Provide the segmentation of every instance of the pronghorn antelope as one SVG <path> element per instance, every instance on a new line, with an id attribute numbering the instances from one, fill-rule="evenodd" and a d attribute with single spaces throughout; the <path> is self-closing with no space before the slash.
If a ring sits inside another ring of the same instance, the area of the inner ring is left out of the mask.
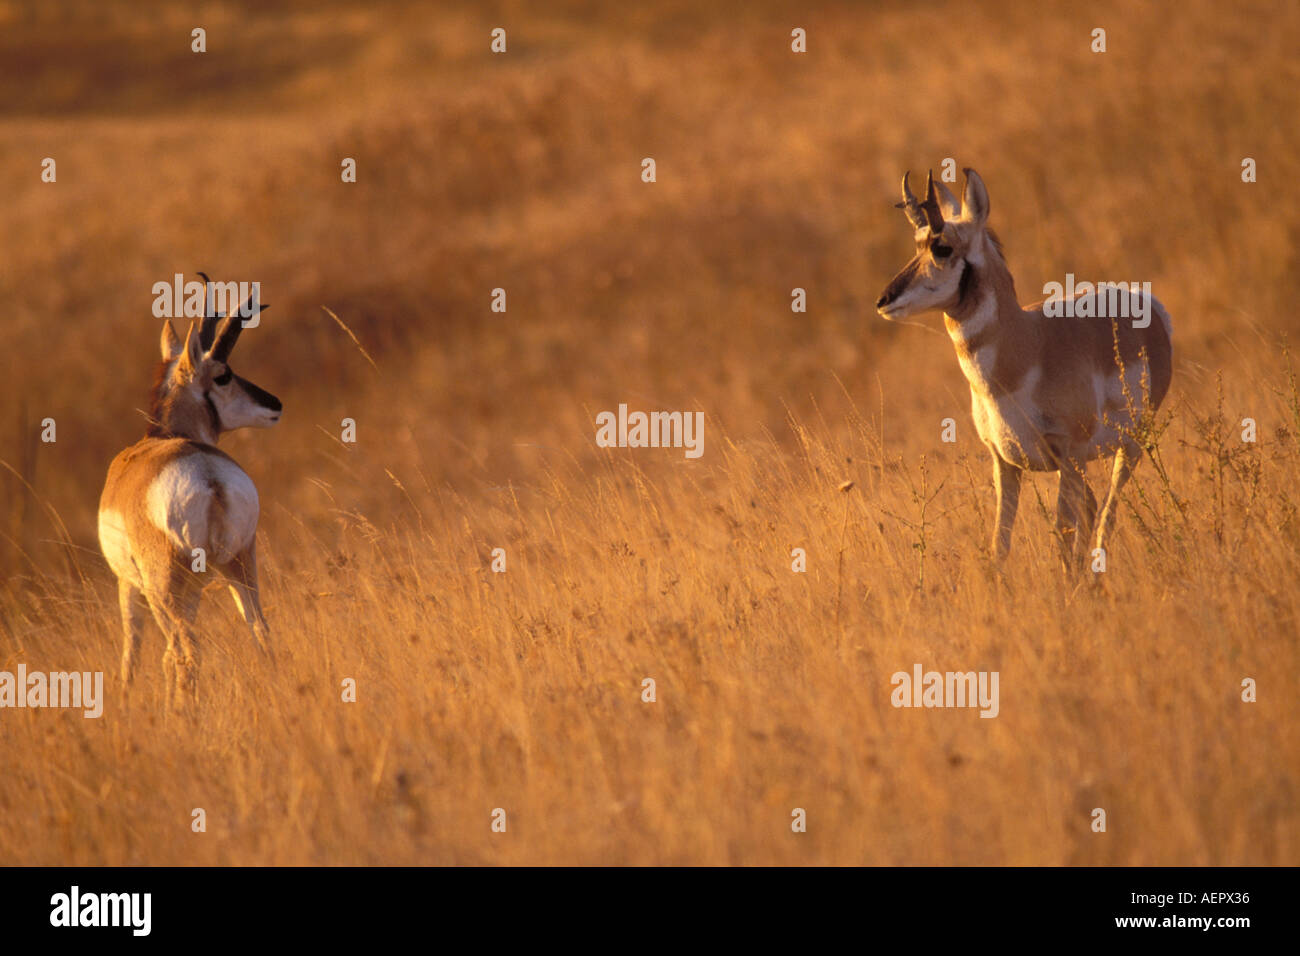
<path id="1" fill-rule="evenodd" d="M 254 545 L 260 504 L 254 483 L 233 459 L 215 447 L 221 433 L 243 427 L 269 427 L 279 420 L 282 403 L 273 395 L 233 373 L 227 361 L 243 327 L 241 316 L 254 315 L 256 292 L 240 311 L 233 308 L 226 317 L 216 316 L 213 284 L 207 281 L 207 313 L 197 326 L 192 322 L 183 342 L 167 320 L 162 328 L 161 356 L 152 392 L 147 436 L 120 453 L 111 463 L 99 506 L 98 529 L 101 548 L 118 581 L 124 640 L 121 668 L 123 682 L 129 686 L 143 622 L 138 600 L 142 593 L 167 641 L 163 665 L 169 699 L 179 701 L 178 692 L 195 692 L 198 660 L 193 624 L 206 574 L 194 571 L 199 548 L 205 563 L 224 576 L 258 647 L 266 652 L 267 627 L 259 599 Z"/>
<path id="2" fill-rule="evenodd" d="M 988 227 L 989 202 L 985 185 L 975 170 L 967 169 L 961 205 L 943 183 L 928 179 L 926 200 L 919 203 L 903 176 L 901 207 L 914 228 L 917 253 L 881 294 L 875 308 L 888 320 L 939 308 L 971 391 L 972 414 L 979 437 L 992 453 L 997 505 L 993 550 L 999 560 L 1008 554 L 1023 470 L 1059 472 L 1057 527 L 1064 561 L 1083 561 L 1096 523 L 1095 547 L 1102 549 L 1115 524 L 1119 496 L 1142 452 L 1134 433 L 1143 416 L 1157 409 L 1169 389 L 1172 372 L 1171 318 L 1155 297 L 1123 291 L 1133 306 L 1125 315 L 1146 314 L 1146 328 L 1112 318 L 1046 318 L 1042 303 L 1021 308 L 997 237 Z M 1097 521 L 1097 502 L 1085 479 L 1086 461 L 1111 453 L 1115 454 L 1109 489 Z"/>

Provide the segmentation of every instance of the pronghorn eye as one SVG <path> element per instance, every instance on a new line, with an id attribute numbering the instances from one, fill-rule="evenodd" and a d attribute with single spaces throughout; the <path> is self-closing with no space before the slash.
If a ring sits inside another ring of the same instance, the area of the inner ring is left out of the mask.
<path id="1" fill-rule="evenodd" d="M 234 374 L 227 368 L 225 372 L 213 379 L 214 383 L 219 386 L 223 386 L 229 384 Z"/>
<path id="2" fill-rule="evenodd" d="M 932 255 L 937 259 L 941 259 L 946 258 L 952 254 L 953 248 L 940 242 L 935 242 L 931 247 Z"/>

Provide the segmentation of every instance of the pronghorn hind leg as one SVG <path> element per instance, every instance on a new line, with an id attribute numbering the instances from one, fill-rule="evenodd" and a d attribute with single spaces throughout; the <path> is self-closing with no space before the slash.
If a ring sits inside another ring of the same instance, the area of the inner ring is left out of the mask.
<path id="1" fill-rule="evenodd" d="M 1078 570 L 1085 561 L 1096 511 L 1096 499 L 1087 484 L 1084 462 L 1074 459 L 1062 460 L 1059 472 L 1057 513 L 1056 524 L 1062 561 L 1068 570 Z"/>
<path id="2" fill-rule="evenodd" d="M 143 622 L 143 612 L 138 600 L 141 596 L 141 590 L 124 577 L 118 579 L 119 605 L 123 631 L 123 648 L 121 662 L 121 676 L 124 686 L 130 686 L 134 675 L 134 664 L 139 652 Z"/>
<path id="3" fill-rule="evenodd" d="M 176 689 L 178 694 L 183 694 L 192 698 L 197 696 L 197 682 L 199 666 L 199 657 L 194 624 L 202 589 L 196 584 L 192 584 L 174 597 L 174 615 L 178 622 L 177 631 L 179 656 L 177 660 Z"/>
<path id="4" fill-rule="evenodd" d="M 996 516 L 992 547 L 996 559 L 1000 561 L 1006 558 L 1010 549 L 1012 531 L 1016 516 L 1022 476 L 1021 469 L 1006 461 L 994 450 L 994 481 L 997 497 Z"/>
<path id="5" fill-rule="evenodd" d="M 256 563 L 255 544 L 250 543 L 249 547 L 221 569 L 230 583 L 229 588 L 237 608 L 243 617 L 259 650 L 271 657 L 269 630 L 261 605 Z"/>
<path id="6" fill-rule="evenodd" d="M 165 648 L 162 658 L 162 667 L 165 698 L 169 707 L 175 703 L 176 664 L 177 658 L 175 627 L 167 613 L 162 593 L 153 593 L 146 591 L 146 597 L 154 619 L 165 640 Z"/>
<path id="7" fill-rule="evenodd" d="M 201 583 L 195 574 L 182 564 L 173 566 L 164 582 L 146 582 L 146 594 L 155 619 L 166 638 L 167 647 L 163 657 L 163 668 L 169 704 L 176 707 L 181 706 L 186 695 L 195 696 L 198 672 L 198 653 L 193 624 L 196 617 L 202 590 Z"/>
<path id="8" fill-rule="evenodd" d="M 1106 541 L 1113 531 L 1118 512 L 1120 492 L 1131 476 L 1140 456 L 1140 452 L 1122 446 L 1117 452 L 1114 460 L 1110 485 L 1098 522 L 1096 542 L 1096 548 L 1104 550 Z"/>
<path id="9" fill-rule="evenodd" d="M 1068 462 L 1062 462 L 1058 472 L 1058 489 L 1056 523 L 1057 541 L 1061 562 L 1068 572 L 1071 568 L 1076 532 L 1078 500 L 1081 496 L 1078 487 L 1077 479 L 1073 470 Z"/>
<path id="10" fill-rule="evenodd" d="M 1093 535 L 1096 525 L 1098 510 L 1098 502 L 1092 490 L 1087 481 L 1085 473 L 1083 484 L 1085 496 L 1083 521 L 1079 536 L 1079 546 L 1084 549 L 1093 539 Z"/>

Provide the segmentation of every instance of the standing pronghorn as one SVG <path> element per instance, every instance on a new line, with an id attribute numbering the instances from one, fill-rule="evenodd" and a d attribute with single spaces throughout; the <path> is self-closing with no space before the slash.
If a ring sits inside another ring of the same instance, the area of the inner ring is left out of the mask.
<path id="1" fill-rule="evenodd" d="M 1124 291 L 1125 316 L 1146 314 L 1146 327 L 1108 317 L 1047 318 L 1042 303 L 1022 309 L 996 236 L 987 227 L 989 204 L 986 188 L 976 171 L 967 169 L 961 206 L 945 186 L 929 177 L 925 202 L 918 202 L 903 177 L 901 207 L 915 228 L 916 256 L 891 282 L 875 305 L 885 319 L 897 319 L 931 309 L 940 309 L 972 395 L 972 414 L 978 435 L 992 453 L 998 507 L 992 548 L 999 559 L 1008 554 L 1023 470 L 1059 471 L 1057 524 L 1064 559 L 1083 560 L 1097 516 L 1097 503 L 1084 478 L 1086 461 L 1114 452 L 1113 472 L 1097 529 L 1096 548 L 1102 548 L 1115 523 L 1120 492 L 1142 453 L 1135 435 L 1140 420 L 1158 407 L 1169 389 L 1172 371 L 1171 319 L 1155 297 Z"/>
<path id="2" fill-rule="evenodd" d="M 265 651 L 268 631 L 259 600 L 255 553 L 255 536 L 259 512 L 258 493 L 251 479 L 230 457 L 215 447 L 221 433 L 241 427 L 269 427 L 279 420 L 282 403 L 274 396 L 232 372 L 227 361 L 243 327 L 243 316 L 255 315 L 255 293 L 240 311 L 232 308 L 223 321 L 215 314 L 213 284 L 207 283 L 207 312 L 198 327 L 192 322 L 183 343 L 167 320 L 160 337 L 162 358 L 152 390 L 147 436 L 118 455 L 110 465 L 99 508 L 98 528 L 101 548 L 117 578 L 124 635 L 122 678 L 129 685 L 143 621 L 137 602 L 142 592 L 168 644 L 162 661 L 169 699 L 179 702 L 178 691 L 195 692 L 198 662 L 193 624 L 206 574 L 193 570 L 199 555 L 224 576 L 259 648 Z"/>

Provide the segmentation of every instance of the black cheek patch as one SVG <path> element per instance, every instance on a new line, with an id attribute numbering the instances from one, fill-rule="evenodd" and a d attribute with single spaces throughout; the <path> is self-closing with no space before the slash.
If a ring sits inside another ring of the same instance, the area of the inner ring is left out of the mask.
<path id="1" fill-rule="evenodd" d="M 969 261 L 963 259 L 962 272 L 959 280 L 958 293 L 958 303 L 960 304 L 965 298 L 974 280 L 974 270 L 970 265 Z"/>

